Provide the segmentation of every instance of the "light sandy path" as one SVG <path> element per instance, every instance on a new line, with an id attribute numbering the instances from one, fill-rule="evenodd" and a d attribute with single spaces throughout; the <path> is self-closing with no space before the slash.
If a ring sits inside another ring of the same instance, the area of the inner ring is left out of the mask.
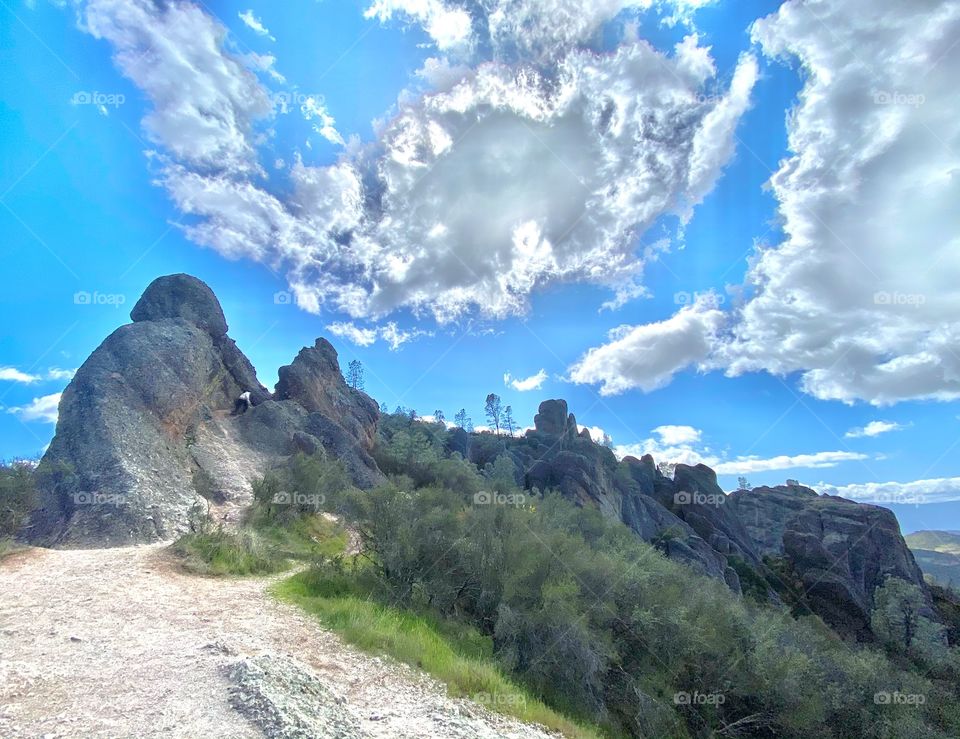
<path id="1" fill-rule="evenodd" d="M 211 579 L 182 573 L 163 545 L 83 551 L 26 550 L 0 561 L 0 737 L 258 737 L 264 734 L 230 705 L 229 666 L 244 658 L 266 654 L 292 657 L 313 671 L 340 700 L 340 707 L 354 719 L 362 737 L 546 737 L 543 732 L 492 714 L 472 702 L 447 699 L 441 686 L 410 668 L 358 652 L 294 607 L 274 601 L 267 592 L 270 579 Z"/>

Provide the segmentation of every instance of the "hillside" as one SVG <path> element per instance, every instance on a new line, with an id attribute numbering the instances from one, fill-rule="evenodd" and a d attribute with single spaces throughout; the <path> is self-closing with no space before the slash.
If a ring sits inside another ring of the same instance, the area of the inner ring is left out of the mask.
<path id="1" fill-rule="evenodd" d="M 365 661 L 356 674 L 393 687 L 359 703 L 332 697 L 337 679 L 311 654 L 330 632 L 293 626 L 285 639 L 259 633 L 276 628 L 277 605 L 265 597 L 265 579 L 210 579 L 171 570 L 169 557 L 208 575 L 275 573 L 297 559 L 301 571 L 281 589 L 344 638 L 433 674 L 451 690 L 508 713 L 486 686 L 524 697 L 556 726 L 572 727 L 576 736 L 673 737 L 946 738 L 960 734 L 956 687 L 960 682 L 956 604 L 929 587 L 890 510 L 817 493 L 796 483 L 724 493 L 709 466 L 680 464 L 666 475 L 651 456 L 620 458 L 581 429 L 564 399 L 546 399 L 524 434 L 482 432 L 421 419 L 409 408 L 390 413 L 344 379 L 335 349 L 321 337 L 281 370 L 273 392 L 259 384 L 254 367 L 228 335 L 223 309 L 208 286 L 187 274 L 154 280 L 122 325 L 84 362 L 63 395 L 55 438 L 37 468 L 5 466 L 0 481 L 17 503 L 5 527 L 18 527 L 20 541 L 54 549 L 14 554 L 0 564 L 2 578 L 30 581 L 23 597 L 2 611 L 12 648 L 40 644 L 0 688 L 22 698 L 7 733 L 27 735 L 44 727 L 44 705 L 64 702 L 52 723 L 60 728 L 76 705 L 63 697 L 68 679 L 30 687 L 51 653 L 86 683 L 132 659 L 167 669 L 161 682 L 178 680 L 185 660 L 201 669 L 187 692 L 213 694 L 211 710 L 226 722 L 224 699 L 267 736 L 325 736 L 328 728 L 286 726 L 306 714 L 334 717 L 342 736 L 406 736 L 412 725 L 438 736 L 537 735 L 471 705 L 427 701 L 428 712 L 410 714 L 392 669 Z M 27 614 L 34 609 L 93 631 L 104 612 L 124 629 L 64 640 L 56 625 L 41 639 Z M 347 549 L 324 549 L 314 535 L 320 517 L 345 522 Z M 150 700 L 108 717 L 133 734 L 150 725 Z M 410 629 L 426 626 L 447 658 L 410 652 Z M 923 696 L 922 708 L 910 713 L 889 710 L 887 696 Z M 88 669 L 73 655 L 90 641 L 106 661 Z M 470 668 L 451 671 L 457 643 L 469 645 Z M 182 710 L 154 697 L 173 716 L 205 710 L 190 698 Z M 232 414 L 235 399 L 247 390 L 252 407 Z M 218 656 L 197 657 L 198 633 Z M 206 719 L 186 718 L 192 732 L 206 732 Z M 368 715 L 375 702 L 397 721 Z M 177 540 L 169 552 L 153 546 Z"/>
<path id="2" fill-rule="evenodd" d="M 922 571 L 940 585 L 957 589 L 960 585 L 960 532 L 944 531 L 919 531 L 904 537 Z"/>

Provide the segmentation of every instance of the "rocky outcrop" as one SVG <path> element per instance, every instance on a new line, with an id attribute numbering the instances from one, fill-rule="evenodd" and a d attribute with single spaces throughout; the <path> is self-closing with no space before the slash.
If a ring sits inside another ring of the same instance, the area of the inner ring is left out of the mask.
<path id="1" fill-rule="evenodd" d="M 887 509 L 831 496 L 819 495 L 811 489 L 796 484 L 737 491 L 729 496 L 729 507 L 745 527 L 760 556 L 784 559 L 802 583 L 803 595 L 809 607 L 840 633 L 857 638 L 868 638 L 874 593 L 888 575 L 903 579 L 928 592 L 921 572 L 903 538 L 894 514 Z M 931 607 L 926 615 L 936 618 Z"/>
<path id="2" fill-rule="evenodd" d="M 670 558 L 683 562 L 708 575 L 727 581 L 736 590 L 740 590 L 737 576 L 727 565 L 725 557 L 712 549 L 692 527 L 654 498 L 654 486 L 658 474 L 650 457 L 639 460 L 629 457 L 619 463 L 611 450 L 590 440 L 589 435 L 578 434 L 576 420 L 564 400 L 550 400 L 542 402 L 534 420 L 535 428 L 527 432 L 521 444 L 510 447 L 525 472 L 523 483 L 527 488 L 554 489 L 580 505 L 598 507 L 606 516 L 622 521 L 642 538 L 653 543 Z"/>
<path id="3" fill-rule="evenodd" d="M 114 546 L 170 539 L 187 529 L 191 510 L 196 507 L 237 512 L 250 502 L 252 480 L 268 466 L 305 447 L 326 448 L 342 460 L 358 485 L 370 486 L 381 478 L 369 454 L 378 416 L 373 400 L 347 387 L 337 365 L 335 351 L 322 340 L 323 362 L 294 362 L 299 391 L 277 400 L 257 379 L 253 366 L 227 335 L 228 328 L 221 307 L 209 287 L 196 278 L 182 274 L 158 278 L 147 289 L 130 314 L 134 323 L 119 327 L 84 363 L 62 395 L 56 434 L 41 463 L 49 481 L 22 537 L 31 542 L 54 547 Z M 235 399 L 245 390 L 252 393 L 254 408 L 240 417 L 229 416 Z"/>

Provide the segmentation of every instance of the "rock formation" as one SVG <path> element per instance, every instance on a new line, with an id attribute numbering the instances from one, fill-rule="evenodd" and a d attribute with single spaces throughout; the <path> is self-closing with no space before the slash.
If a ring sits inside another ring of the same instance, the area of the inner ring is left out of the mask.
<path id="1" fill-rule="evenodd" d="M 555 489 L 580 505 L 591 505 L 625 524 L 672 559 L 681 561 L 708 575 L 725 580 L 735 592 L 743 589 L 740 572 L 750 576 L 753 592 L 774 601 L 795 595 L 841 634 L 860 639 L 868 638 L 874 591 L 888 575 L 903 579 L 928 592 L 920 571 L 899 530 L 896 518 L 889 510 L 819 494 L 798 484 L 725 494 L 719 486 L 715 472 L 705 465 L 677 465 L 672 480 L 659 472 L 652 457 L 616 459 L 613 452 L 578 435 L 576 421 L 563 400 L 548 400 L 541 404 L 532 430 L 518 443 L 509 445 L 510 453 L 526 471 L 522 482 L 527 488 Z M 785 583 L 777 566 L 782 564 L 797 582 Z"/>
<path id="2" fill-rule="evenodd" d="M 328 448 L 342 460 L 358 485 L 369 486 L 381 478 L 369 454 L 378 417 L 376 404 L 364 394 L 345 386 L 333 348 L 322 339 L 281 372 L 283 393 L 276 399 L 258 380 L 253 366 L 227 335 L 228 328 L 221 307 L 209 287 L 196 278 L 182 274 L 158 278 L 149 286 L 131 312 L 132 323 L 118 328 L 86 360 L 62 395 L 56 434 L 41 463 L 49 481 L 23 537 L 41 545 L 73 547 L 135 544 L 173 538 L 187 529 L 192 508 L 210 504 L 218 516 L 236 516 L 250 501 L 252 480 L 273 464 L 298 450 Z M 236 397 L 249 390 L 255 406 L 243 416 L 229 416 Z"/>
<path id="3" fill-rule="evenodd" d="M 733 492 L 729 497 L 729 508 L 744 525 L 759 556 L 784 559 L 799 579 L 805 599 L 810 608 L 841 634 L 862 638 L 868 637 L 874 593 L 888 575 L 900 578 L 918 586 L 929 596 L 922 574 L 902 536 L 896 518 L 890 510 L 837 497 L 818 494 L 810 488 L 792 484 L 787 486 L 763 487 Z M 932 607 L 925 615 L 934 617 Z"/>

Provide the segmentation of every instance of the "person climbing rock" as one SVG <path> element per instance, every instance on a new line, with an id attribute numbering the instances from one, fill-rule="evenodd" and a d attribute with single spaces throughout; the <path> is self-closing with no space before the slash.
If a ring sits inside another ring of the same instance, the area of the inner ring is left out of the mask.
<path id="1" fill-rule="evenodd" d="M 236 399 L 232 415 L 239 415 L 244 413 L 252 406 L 251 395 L 250 391 L 245 391 Z"/>

